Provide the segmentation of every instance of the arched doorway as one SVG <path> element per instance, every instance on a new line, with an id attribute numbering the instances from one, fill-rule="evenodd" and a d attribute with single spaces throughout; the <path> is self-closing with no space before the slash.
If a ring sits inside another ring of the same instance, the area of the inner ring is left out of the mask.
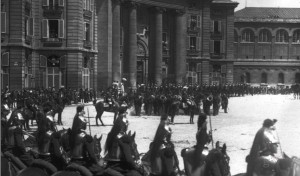
<path id="1" fill-rule="evenodd" d="M 148 63 L 147 56 L 147 51 L 146 47 L 147 47 L 143 41 L 139 40 L 138 39 L 137 48 L 137 83 L 140 84 L 144 83 L 145 85 L 147 82 L 147 67 Z"/>

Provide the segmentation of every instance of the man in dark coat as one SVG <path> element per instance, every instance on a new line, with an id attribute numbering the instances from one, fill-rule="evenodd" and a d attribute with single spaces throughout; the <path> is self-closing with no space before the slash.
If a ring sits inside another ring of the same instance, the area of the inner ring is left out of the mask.
<path id="1" fill-rule="evenodd" d="M 269 119 L 265 119 L 263 123 L 263 125 L 257 132 L 254 139 L 250 152 L 251 153 L 247 156 L 246 161 L 248 163 L 247 168 L 247 176 L 252 176 L 253 174 L 255 164 L 255 160 L 259 157 L 260 157 L 262 152 L 264 152 L 267 148 L 267 143 L 265 133 L 268 130 L 272 131 L 275 124 L 278 121 L 275 119 L 273 120 Z M 275 136 L 274 138 L 276 138 Z"/>
<path id="2" fill-rule="evenodd" d="M 212 104 L 212 96 L 207 96 L 207 98 L 203 100 L 203 109 L 205 114 L 209 116 L 210 114 L 210 108 Z"/>

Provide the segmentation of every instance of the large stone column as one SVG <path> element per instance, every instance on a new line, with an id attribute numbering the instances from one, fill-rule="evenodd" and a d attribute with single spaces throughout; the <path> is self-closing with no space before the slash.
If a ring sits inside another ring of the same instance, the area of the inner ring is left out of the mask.
<path id="1" fill-rule="evenodd" d="M 112 20 L 112 80 L 115 81 L 120 81 L 121 79 L 120 59 L 120 0 L 112 0 L 113 4 L 112 15 L 113 15 Z"/>
<path id="2" fill-rule="evenodd" d="M 149 47 L 151 51 L 150 52 L 149 68 L 150 74 L 150 79 L 159 85 L 162 83 L 162 27 L 162 23 L 163 19 L 162 18 L 162 14 L 164 9 L 157 7 L 153 7 L 155 8 L 151 8 L 150 13 L 152 14 L 150 24 L 150 45 Z"/>
<path id="3" fill-rule="evenodd" d="M 110 0 L 101 1 L 97 0 L 99 1 L 95 1 L 96 6 L 97 18 L 97 47 L 98 51 L 97 58 L 97 88 L 100 89 L 105 89 L 109 86 L 111 85 L 112 81 L 112 8 L 111 4 L 112 5 Z"/>
<path id="4" fill-rule="evenodd" d="M 182 83 L 185 78 L 186 72 L 186 22 L 185 11 L 181 10 L 176 10 L 175 15 L 175 43 L 174 50 L 175 56 L 174 54 L 174 59 L 175 65 L 174 63 L 175 71 L 175 79 L 176 83 Z"/>
<path id="5" fill-rule="evenodd" d="M 137 19 L 136 15 L 137 13 L 137 9 L 136 11 L 137 4 L 133 2 L 126 2 L 125 7 L 126 5 L 127 11 L 127 15 L 128 21 L 125 27 L 125 32 L 124 41 L 125 39 L 124 46 L 124 72 L 123 74 L 126 79 L 127 77 L 127 83 L 125 88 L 131 87 L 130 88 L 136 89 L 136 82 L 137 62 L 136 52 L 137 50 L 137 35 L 136 37 L 137 31 Z"/>

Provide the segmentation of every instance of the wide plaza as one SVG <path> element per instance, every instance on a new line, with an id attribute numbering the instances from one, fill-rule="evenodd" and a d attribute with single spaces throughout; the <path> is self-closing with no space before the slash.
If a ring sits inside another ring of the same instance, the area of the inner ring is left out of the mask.
<path id="1" fill-rule="evenodd" d="M 300 157 L 300 152 L 299 148 L 300 144 L 300 118 L 300 100 L 295 100 L 292 95 L 254 95 L 256 96 L 234 97 L 229 98 L 229 110 L 226 115 L 221 109 L 219 116 L 211 116 L 211 120 L 213 132 L 213 138 L 214 142 L 219 141 L 227 144 L 227 151 L 230 158 L 231 175 L 246 172 L 246 166 L 245 158 L 249 153 L 255 134 L 262 125 L 263 120 L 267 118 L 273 119 L 277 119 L 276 127 L 281 146 L 277 152 L 283 151 L 289 156 L 295 156 Z M 131 109 L 128 115 L 129 121 L 129 130 L 136 132 L 136 142 L 140 153 L 144 153 L 148 151 L 150 142 L 153 140 L 160 118 L 159 116 L 134 116 L 133 109 Z M 189 124 L 189 116 L 179 115 L 175 117 L 175 125 L 171 126 L 173 131 L 172 140 L 175 145 L 180 164 L 180 169 L 183 169 L 183 162 L 180 154 L 182 149 L 195 145 L 196 141 L 195 136 L 197 128 L 197 124 Z M 106 126 L 95 126 L 95 118 L 96 112 L 93 104 L 86 104 L 85 108 L 86 114 L 89 118 L 91 125 L 90 127 L 92 135 L 103 135 L 101 143 L 103 151 L 107 135 L 113 125 L 113 113 L 105 112 L 102 117 L 103 121 Z M 66 128 L 70 128 L 72 124 L 72 120 L 76 112 L 76 106 L 72 105 L 65 108 L 62 116 L 63 126 L 58 126 L 59 129 Z M 90 133 L 89 126 L 86 131 Z M 198 116 L 195 116 L 195 123 L 196 121 Z M 213 147 L 210 143 L 209 148 Z"/>

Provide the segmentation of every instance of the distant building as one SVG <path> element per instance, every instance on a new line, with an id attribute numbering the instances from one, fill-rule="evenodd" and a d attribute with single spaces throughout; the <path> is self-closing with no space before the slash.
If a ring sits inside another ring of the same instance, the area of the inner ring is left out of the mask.
<path id="1" fill-rule="evenodd" d="M 249 83 L 253 85 L 269 85 L 273 86 L 280 85 L 290 85 L 296 83 L 300 83 L 300 17 L 300 8 L 268 8 L 248 7 L 235 12 L 234 35 L 234 45 L 235 49 L 234 56 L 235 60 L 234 65 L 234 78 L 235 82 Z"/>
<path id="2" fill-rule="evenodd" d="M 103 89 L 111 85 L 114 80 L 120 82 L 123 77 L 127 79 L 125 86 L 135 88 L 137 83 L 155 83 L 159 85 L 165 82 L 211 84 L 222 84 L 233 81 L 234 65 L 234 9 L 238 4 L 229 0 L 100 0 L 2 0 L 1 4 L 2 58 L 2 73 L 3 81 L 2 86 L 8 85 L 10 89 L 34 88 L 39 87 L 47 88 L 52 87 L 57 89 L 63 86 L 67 88 L 88 88 Z"/>
<path id="3" fill-rule="evenodd" d="M 46 88 L 53 87 L 58 90 L 61 86 L 73 88 L 92 88 L 97 79 L 93 79 L 95 71 L 94 62 L 97 55 L 96 40 L 95 30 L 97 29 L 94 2 L 87 0 L 69 1 L 71 0 L 1 0 L 1 27 L 2 35 L 1 39 L 2 47 L 1 51 L 2 57 L 2 66 L 3 86 L 8 85 L 11 90 L 16 89 L 41 87 Z"/>

